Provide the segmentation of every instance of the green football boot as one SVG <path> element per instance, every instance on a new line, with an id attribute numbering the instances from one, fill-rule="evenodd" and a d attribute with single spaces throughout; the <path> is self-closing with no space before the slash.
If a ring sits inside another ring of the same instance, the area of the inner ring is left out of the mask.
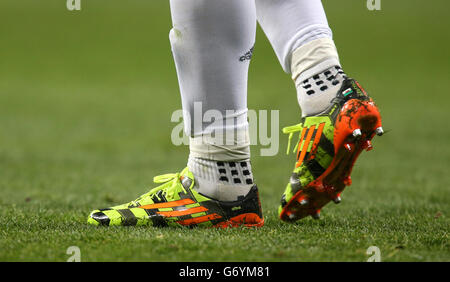
<path id="1" fill-rule="evenodd" d="M 103 209 L 95 210 L 89 215 L 88 223 L 94 225 L 102 225 L 111 226 L 115 225 L 124 226 L 139 226 L 143 225 L 159 227 L 172 226 L 180 226 L 229 227 L 236 227 L 240 226 L 253 227 L 261 227 L 264 223 L 258 192 L 258 188 L 255 184 L 243 199 L 229 202 L 217 201 L 200 194 L 193 189 L 194 185 L 194 175 L 186 168 L 180 173 L 160 175 L 154 178 L 154 183 L 162 183 L 162 185 L 152 189 L 147 193 L 141 196 L 135 200 L 125 204 Z"/>
<path id="2" fill-rule="evenodd" d="M 362 150 L 372 150 L 371 140 L 376 135 L 382 136 L 383 132 L 381 125 L 381 117 L 375 104 L 358 82 L 350 78 L 346 78 L 336 97 L 325 111 L 316 115 L 303 117 L 300 124 L 284 128 L 282 132 L 289 134 L 288 153 L 290 143 L 294 133 L 299 132 L 299 140 L 294 150 L 296 154 L 296 164 L 281 200 L 279 208 L 279 216 L 283 221 L 292 222 L 310 215 L 314 218 L 320 218 L 320 209 L 330 201 L 337 203 L 341 202 L 341 194 L 345 187 L 351 185 L 350 175 L 354 164 Z"/>

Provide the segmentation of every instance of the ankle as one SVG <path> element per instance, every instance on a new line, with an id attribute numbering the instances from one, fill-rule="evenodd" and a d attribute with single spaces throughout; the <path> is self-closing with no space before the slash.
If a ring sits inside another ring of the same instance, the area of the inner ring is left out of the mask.
<path id="1" fill-rule="evenodd" d="M 331 101 L 336 95 L 341 86 L 342 82 L 346 77 L 340 66 L 338 54 L 334 43 L 331 38 L 320 38 L 309 42 L 297 48 L 293 53 L 291 63 L 292 77 L 296 85 L 298 97 L 298 101 L 302 111 L 303 116 L 318 114 L 327 109 Z"/>
<path id="2" fill-rule="evenodd" d="M 190 156 L 188 162 L 188 168 L 194 175 L 195 180 L 194 189 L 198 192 L 208 197 L 221 201 L 234 201 L 246 196 L 254 184 L 252 171 L 250 161 L 250 159 L 234 161 L 222 161 L 202 159 Z"/>
<path id="3" fill-rule="evenodd" d="M 300 75 L 295 82 L 296 82 L 297 95 L 299 104 L 301 108 L 303 116 L 308 116 L 318 114 L 322 112 L 328 108 L 331 102 L 337 95 L 343 83 L 347 76 L 343 71 L 340 66 L 334 66 L 324 69 L 319 66 L 314 72 L 315 74 L 311 76 L 307 75 Z"/>

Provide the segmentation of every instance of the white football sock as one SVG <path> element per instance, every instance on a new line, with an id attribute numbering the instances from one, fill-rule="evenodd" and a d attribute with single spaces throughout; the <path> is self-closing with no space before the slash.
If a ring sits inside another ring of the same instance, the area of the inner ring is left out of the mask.
<path id="1" fill-rule="evenodd" d="M 242 181 L 234 181 L 229 174 L 229 183 L 220 180 L 217 162 L 222 161 L 225 167 L 231 167 L 232 163 L 246 162 L 251 176 L 251 170 L 249 164 L 250 154 L 248 134 L 247 107 L 247 85 L 248 69 L 254 46 L 256 30 L 256 14 L 254 0 L 170 0 L 173 28 L 169 35 L 178 77 L 184 113 L 185 132 L 190 136 L 190 157 L 187 165 L 196 178 L 196 189 L 204 195 L 223 201 L 235 200 L 249 191 L 253 185 Z M 222 115 L 217 119 L 217 114 Z"/>
<path id="2" fill-rule="evenodd" d="M 327 108 L 330 102 L 336 95 L 345 76 L 342 70 L 335 68 L 340 66 L 338 55 L 332 37 L 332 32 L 328 25 L 325 12 L 320 0 L 285 0 L 281 1 L 267 0 L 256 0 L 257 19 L 272 45 L 283 68 L 287 73 L 291 73 L 296 85 L 299 104 L 302 110 L 302 115 L 313 115 L 321 112 Z"/>
<path id="3" fill-rule="evenodd" d="M 299 104 L 302 110 L 302 116 L 316 115 L 327 109 L 330 105 L 333 98 L 335 98 L 345 79 L 346 75 L 339 66 L 333 66 L 327 69 L 323 70 L 324 68 L 319 65 L 317 67 L 313 67 L 318 73 L 312 76 L 304 75 L 305 76 L 299 75 L 295 81 L 296 85 Z"/>
<path id="4" fill-rule="evenodd" d="M 250 160 L 243 160 L 235 162 L 229 161 L 215 161 L 197 158 L 190 156 L 188 162 L 188 167 L 194 174 L 196 179 L 195 188 L 198 192 L 209 197 L 222 201 L 235 201 L 247 195 L 251 187 L 253 187 L 253 177 L 251 167 Z"/>
<path id="5" fill-rule="evenodd" d="M 340 66 L 338 55 L 333 41 L 328 38 L 320 38 L 307 43 L 295 50 L 292 57 L 292 77 L 296 85 L 298 101 L 302 111 L 302 116 L 305 116 L 318 114 L 327 109 L 331 101 L 337 94 L 346 76 Z"/>
<path id="6" fill-rule="evenodd" d="M 256 0 L 256 7 L 257 19 L 269 40 L 285 72 L 291 73 L 291 60 L 293 52 L 299 47 L 313 40 L 320 38 L 332 38 L 332 32 L 328 24 L 321 0 L 284 0 L 280 1 L 274 0 Z"/>

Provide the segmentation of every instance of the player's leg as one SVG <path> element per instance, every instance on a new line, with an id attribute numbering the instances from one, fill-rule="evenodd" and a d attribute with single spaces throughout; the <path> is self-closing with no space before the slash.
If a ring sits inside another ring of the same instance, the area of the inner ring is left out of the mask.
<path id="1" fill-rule="evenodd" d="M 263 221 L 257 188 L 253 181 L 250 160 L 249 140 L 247 116 L 247 73 L 255 38 L 256 18 L 254 0 L 170 0 L 173 28 L 169 35 L 179 81 L 186 133 L 190 136 L 190 154 L 187 168 L 180 173 L 160 176 L 155 178 L 155 182 L 164 184 L 154 189 L 132 202 L 105 210 L 96 210 L 91 215 L 89 221 L 94 224 L 117 225 L 126 225 L 147 224 L 157 226 L 172 225 L 200 225 L 221 227 L 242 225 L 249 226 L 263 226 Z"/>
<path id="2" fill-rule="evenodd" d="M 223 201 L 230 201 L 246 195 L 253 185 L 250 163 L 250 154 L 247 115 L 247 80 L 250 57 L 244 56 L 251 51 L 255 43 L 256 19 L 254 0 L 197 0 L 193 1 L 179 0 L 171 0 L 173 27 L 170 36 L 179 82 L 184 113 L 185 131 L 190 137 L 190 153 L 188 166 L 197 178 L 196 186 L 199 192 Z M 224 119 L 207 121 L 201 119 L 215 113 Z M 246 167 L 247 175 L 243 175 L 241 170 L 235 167 L 235 163 Z"/>
<path id="3" fill-rule="evenodd" d="M 338 54 L 332 38 L 332 32 L 328 24 L 326 16 L 320 0 L 256 0 L 256 5 L 258 21 L 269 39 L 285 72 L 291 73 L 297 88 L 298 99 L 303 116 L 318 113 L 325 109 L 340 87 L 345 75 L 341 69 Z M 323 84 L 317 85 L 313 83 L 310 87 L 305 88 L 304 82 L 315 75 L 326 77 L 335 77 L 335 80 L 322 80 Z M 326 90 L 321 90 L 324 86 L 328 86 Z"/>
<path id="4" fill-rule="evenodd" d="M 318 218 L 321 208 L 331 200 L 340 202 L 340 194 L 346 186 L 351 184 L 350 175 L 353 165 L 362 149 L 372 149 L 370 141 L 375 134 L 382 135 L 381 119 L 375 104 L 365 91 L 355 80 L 348 78 L 341 68 L 338 55 L 321 1 L 317 0 L 256 0 L 257 18 L 270 41 L 284 70 L 291 74 L 296 86 L 298 101 L 302 111 L 302 122 L 298 125 L 285 128 L 284 132 L 290 134 L 290 140 L 294 132 L 299 132 L 299 139 L 296 147 L 297 159 L 294 171 L 283 195 L 279 210 L 281 219 L 289 221 L 296 220 L 308 215 Z"/>

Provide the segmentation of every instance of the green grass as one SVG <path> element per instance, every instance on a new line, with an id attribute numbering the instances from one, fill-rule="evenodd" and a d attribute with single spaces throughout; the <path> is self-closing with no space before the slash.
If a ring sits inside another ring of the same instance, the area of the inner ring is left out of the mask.
<path id="1" fill-rule="evenodd" d="M 284 224 L 277 219 L 276 208 L 294 163 L 293 156 L 284 155 L 287 137 L 280 135 L 280 151 L 276 157 L 259 157 L 259 146 L 252 148 L 254 174 L 259 185 L 266 225 L 258 230 L 249 229 L 215 230 L 171 228 L 99 228 L 86 225 L 86 217 L 92 209 L 128 201 L 147 191 L 154 175 L 181 170 L 186 164 L 188 149 L 171 145 L 170 133 L 174 125 L 170 121 L 171 112 L 180 108 L 177 80 L 169 46 L 168 32 L 171 27 L 168 1 L 82 1 L 82 12 L 67 12 L 64 1 L 3 0 L 0 5 L 0 204 L 0 261 L 65 261 L 67 247 L 80 246 L 82 261 L 366 261 L 366 248 L 373 245 L 380 247 L 383 261 L 449 261 L 450 146 L 448 71 L 449 64 L 448 1 L 438 0 L 431 5 L 425 1 L 382 1 L 382 11 L 370 12 L 365 9 L 365 1 L 324 1 L 345 70 L 364 84 L 380 106 L 388 134 L 374 141 L 375 150 L 361 155 L 353 174 L 353 185 L 346 190 L 339 206 L 330 204 L 323 209 L 321 221 L 306 219 L 294 224 Z M 294 88 L 289 76 L 283 73 L 263 33 L 258 29 L 255 53 L 250 72 L 249 93 L 249 109 L 280 109 L 280 127 L 299 122 L 299 113 Z"/>

